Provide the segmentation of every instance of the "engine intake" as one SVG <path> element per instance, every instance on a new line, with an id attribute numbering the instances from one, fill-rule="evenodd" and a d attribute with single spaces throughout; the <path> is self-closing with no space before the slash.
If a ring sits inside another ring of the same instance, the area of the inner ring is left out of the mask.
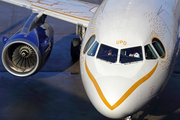
<path id="1" fill-rule="evenodd" d="M 19 31 L 13 36 L 8 40 L 4 42 L 5 44 L 2 53 L 2 62 L 6 70 L 10 73 L 16 76 L 21 77 L 25 77 L 30 76 L 38 72 L 44 65 L 48 59 L 50 55 L 52 48 L 54 40 L 53 39 L 53 35 L 54 35 L 52 27 L 48 24 L 44 22 L 44 21 L 46 17 L 47 16 L 36 13 L 33 13 L 20 31 Z"/>
<path id="2" fill-rule="evenodd" d="M 18 41 L 17 42 L 13 42 L 4 47 L 2 54 L 2 60 L 3 64 L 7 71 L 16 76 L 24 77 L 29 76 L 35 73 L 39 65 L 39 62 L 40 56 L 36 49 L 30 44 Z"/>

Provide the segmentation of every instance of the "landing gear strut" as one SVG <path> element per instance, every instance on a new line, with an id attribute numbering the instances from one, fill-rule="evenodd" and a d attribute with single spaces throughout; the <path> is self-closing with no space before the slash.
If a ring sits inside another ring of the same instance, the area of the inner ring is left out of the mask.
<path id="1" fill-rule="evenodd" d="M 81 43 L 80 38 L 73 38 L 72 42 L 71 43 L 71 55 L 72 59 L 78 59 L 80 54 L 80 47 Z"/>
<path id="2" fill-rule="evenodd" d="M 121 119 L 124 120 L 132 120 L 131 116 L 128 116 L 128 117 Z"/>

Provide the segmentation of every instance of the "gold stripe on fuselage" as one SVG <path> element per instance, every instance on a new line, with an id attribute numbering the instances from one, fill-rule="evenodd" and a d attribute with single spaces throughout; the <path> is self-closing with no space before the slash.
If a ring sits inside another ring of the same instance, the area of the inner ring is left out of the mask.
<path id="1" fill-rule="evenodd" d="M 138 81 L 126 91 L 126 92 L 112 107 L 107 100 L 102 92 L 102 91 L 99 86 L 96 80 L 90 71 L 87 65 L 86 60 L 85 61 L 85 68 L 87 73 L 89 77 L 93 83 L 101 99 L 107 107 L 111 110 L 113 110 L 123 103 L 132 93 L 133 91 L 143 83 L 149 79 L 153 74 L 157 68 L 158 64 L 158 62 L 156 65 L 150 72 Z"/>

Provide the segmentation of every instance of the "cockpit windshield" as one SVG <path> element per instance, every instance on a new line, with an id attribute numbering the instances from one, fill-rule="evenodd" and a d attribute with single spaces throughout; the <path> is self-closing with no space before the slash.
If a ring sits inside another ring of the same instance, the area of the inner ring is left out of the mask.
<path id="1" fill-rule="evenodd" d="M 147 60 L 157 59 L 157 56 L 150 45 L 151 44 L 149 44 L 145 46 L 145 56 Z"/>
<path id="2" fill-rule="evenodd" d="M 103 60 L 114 63 L 117 62 L 118 49 L 112 47 L 102 44 L 101 44 L 97 57 L 98 58 L 102 60 Z"/>
<path id="3" fill-rule="evenodd" d="M 142 47 L 140 46 L 138 47 L 136 47 L 124 49 L 121 50 L 120 58 L 120 62 L 123 63 L 129 63 L 133 62 L 142 61 L 143 59 L 142 51 Z"/>

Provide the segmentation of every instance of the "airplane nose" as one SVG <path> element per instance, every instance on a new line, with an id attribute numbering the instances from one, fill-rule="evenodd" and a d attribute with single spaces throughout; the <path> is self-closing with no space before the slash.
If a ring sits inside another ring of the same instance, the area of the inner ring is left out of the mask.
<path id="1" fill-rule="evenodd" d="M 110 104 L 112 105 L 116 103 L 124 94 L 125 93 L 127 92 L 128 88 L 130 88 L 133 84 L 134 82 L 130 79 L 122 77 L 113 77 L 109 76 L 111 77 L 104 77 L 97 79 L 97 80 L 102 91 L 105 97 L 109 103 Z"/>
<path id="2" fill-rule="evenodd" d="M 134 111 L 136 110 L 136 106 L 139 104 L 140 100 L 140 89 L 134 87 L 134 83 L 135 83 L 132 79 L 121 77 L 107 76 L 109 77 L 102 77 L 97 79 L 97 81 L 102 92 L 103 93 L 99 93 L 100 96 L 104 96 L 104 100 L 103 97 L 100 98 L 106 106 L 106 111 L 105 108 L 101 106 L 102 107 L 98 108 L 101 113 L 108 117 L 113 118 L 120 118 L 121 116 L 125 116 L 130 114 Z M 103 95 L 100 95 L 101 94 Z"/>

